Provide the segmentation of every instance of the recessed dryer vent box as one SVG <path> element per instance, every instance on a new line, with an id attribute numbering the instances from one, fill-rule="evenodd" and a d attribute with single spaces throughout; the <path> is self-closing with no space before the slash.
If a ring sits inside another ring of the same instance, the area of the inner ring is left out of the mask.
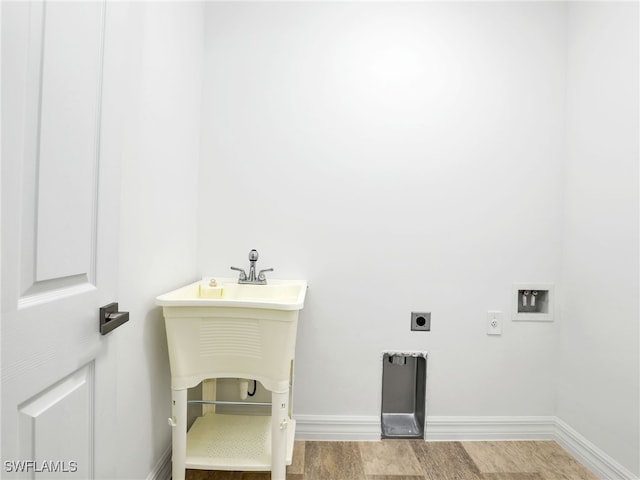
<path id="1" fill-rule="evenodd" d="M 425 434 L 426 404 L 427 352 L 383 352 L 382 398 L 381 411 L 381 439 L 415 438 L 424 439 Z"/>
<path id="2" fill-rule="evenodd" d="M 513 285 L 513 320 L 518 321 L 553 321 L 554 295 L 553 284 L 521 283 L 517 283 Z"/>

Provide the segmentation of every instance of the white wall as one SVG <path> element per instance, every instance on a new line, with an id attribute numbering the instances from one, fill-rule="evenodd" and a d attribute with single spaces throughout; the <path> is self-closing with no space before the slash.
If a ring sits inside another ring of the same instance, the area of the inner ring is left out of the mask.
<path id="1" fill-rule="evenodd" d="M 208 3 L 206 7 L 202 156 L 200 184 L 199 263 L 202 274 L 230 274 L 229 265 L 246 266 L 249 249 L 259 249 L 261 267 L 275 267 L 274 278 L 307 278 L 310 286 L 299 328 L 296 371 L 295 413 L 321 415 L 379 415 L 381 351 L 392 348 L 429 350 L 428 413 L 432 415 L 551 415 L 555 412 L 554 357 L 558 323 L 515 323 L 508 321 L 512 281 L 557 282 L 560 263 L 566 72 L 566 10 L 561 3 Z M 409 332 L 411 310 L 432 311 L 432 333 Z M 486 310 L 505 311 L 502 337 L 486 337 Z"/>
<path id="2" fill-rule="evenodd" d="M 145 478 L 158 463 L 170 444 L 171 432 L 166 420 L 170 415 L 170 378 L 164 324 L 161 309 L 154 305 L 155 296 L 196 279 L 198 273 L 196 253 L 197 235 L 197 193 L 200 126 L 200 105 L 203 28 L 203 5 L 195 3 L 146 2 L 129 5 L 131 20 L 130 57 L 128 110 L 124 113 L 126 134 L 122 165 L 122 200 L 119 268 L 120 308 L 130 311 L 131 320 L 116 332 L 118 373 L 118 450 L 117 475 L 121 479 Z M 117 4 L 110 4 L 108 8 L 119 8 Z"/>
<path id="3" fill-rule="evenodd" d="M 2 155 L 0 152 L 0 211 L 2 211 L 2 180 L 1 176 L 2 168 Z M 0 2 L 0 53 L 2 50 L 2 37 L 1 33 L 2 17 L 2 5 Z M 2 127 L 2 115 L 0 115 L 0 145 L 2 145 L 2 132 L 4 131 Z M 0 381 L 0 413 L 2 410 L 2 383 Z M 2 307 L 2 294 L 0 294 L 0 312 L 4 311 Z M 2 76 L 2 61 L 0 61 L 0 78 L 4 78 Z M 2 292 L 2 276 L 0 273 L 0 292 Z M 2 95 L 0 95 L 0 112 L 2 112 Z M 2 272 L 2 257 L 0 254 L 0 272 Z M 0 435 L 0 453 L 2 450 L 2 435 Z M 2 315 L 0 315 L 0 332 L 2 329 Z M 0 358 L 2 358 L 2 346 L 0 341 Z M 0 253 L 2 250 L 2 241 L 0 235 Z"/>
<path id="4" fill-rule="evenodd" d="M 560 326 L 560 354 L 558 382 L 558 416 L 636 475 L 640 475 L 640 398 L 639 307 L 638 162 L 639 15 L 637 2 L 577 2 L 570 4 L 568 11 L 568 99 L 567 148 L 562 291 L 563 320 Z"/>

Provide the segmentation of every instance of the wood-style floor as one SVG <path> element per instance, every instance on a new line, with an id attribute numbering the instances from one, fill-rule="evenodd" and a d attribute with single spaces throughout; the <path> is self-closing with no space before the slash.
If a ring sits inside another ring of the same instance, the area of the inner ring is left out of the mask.
<path id="1" fill-rule="evenodd" d="M 295 442 L 293 463 L 287 469 L 287 480 L 596 480 L 595 476 L 573 458 L 556 443 L 552 441 L 466 442 L 427 442 L 415 440 L 385 440 L 377 442 L 329 442 L 301 441 Z M 269 472 L 232 472 L 187 470 L 186 480 L 270 480 Z"/>

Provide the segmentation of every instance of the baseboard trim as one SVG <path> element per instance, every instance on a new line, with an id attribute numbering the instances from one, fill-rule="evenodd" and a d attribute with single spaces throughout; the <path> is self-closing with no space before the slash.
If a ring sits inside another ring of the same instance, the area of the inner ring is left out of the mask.
<path id="1" fill-rule="evenodd" d="M 427 417 L 426 434 L 426 441 L 476 440 L 499 440 L 554 439 L 555 427 L 555 417 Z M 380 439 L 381 430 L 379 417 L 367 416 L 333 416 L 311 415 L 297 415 L 296 439 L 303 440 L 329 440 L 368 441 Z"/>
<path id="2" fill-rule="evenodd" d="M 549 440 L 554 438 L 555 428 L 555 417 L 549 416 L 460 416 L 456 417 L 448 416 L 428 416 L 427 421 L 425 439 L 429 441 L 473 441 L 480 440 L 484 441 L 495 440 Z"/>
<path id="3" fill-rule="evenodd" d="M 614 480 L 638 480 L 639 478 L 592 443 L 561 419 L 557 419 L 556 424 L 556 435 L 555 440 L 579 461 L 593 472 L 599 479 Z"/>
<path id="4" fill-rule="evenodd" d="M 146 480 L 170 480 L 172 475 L 171 454 L 171 447 L 169 447 L 163 454 L 157 463 L 149 474 L 146 478 Z"/>
<path id="5" fill-rule="evenodd" d="M 295 415 L 296 423 L 296 440 L 341 441 L 375 441 L 380 439 L 381 432 L 380 427 L 380 418 L 375 416 L 335 416 L 313 415 Z"/>
<path id="6" fill-rule="evenodd" d="M 556 416 L 429 416 L 427 420 L 425 440 L 430 441 L 497 441 L 520 440 L 555 440 L 599 478 L 605 480 L 640 480 L 640 479 Z M 343 416 L 297 415 L 296 440 L 334 441 L 374 441 L 380 439 L 380 418 L 371 416 Z"/>

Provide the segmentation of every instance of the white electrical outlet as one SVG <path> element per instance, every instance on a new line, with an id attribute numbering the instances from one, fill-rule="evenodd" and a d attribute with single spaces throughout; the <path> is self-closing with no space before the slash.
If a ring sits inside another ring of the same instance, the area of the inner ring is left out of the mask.
<path id="1" fill-rule="evenodd" d="M 500 311 L 487 311 L 487 335 L 501 335 L 502 331 L 502 327 L 503 313 Z"/>

